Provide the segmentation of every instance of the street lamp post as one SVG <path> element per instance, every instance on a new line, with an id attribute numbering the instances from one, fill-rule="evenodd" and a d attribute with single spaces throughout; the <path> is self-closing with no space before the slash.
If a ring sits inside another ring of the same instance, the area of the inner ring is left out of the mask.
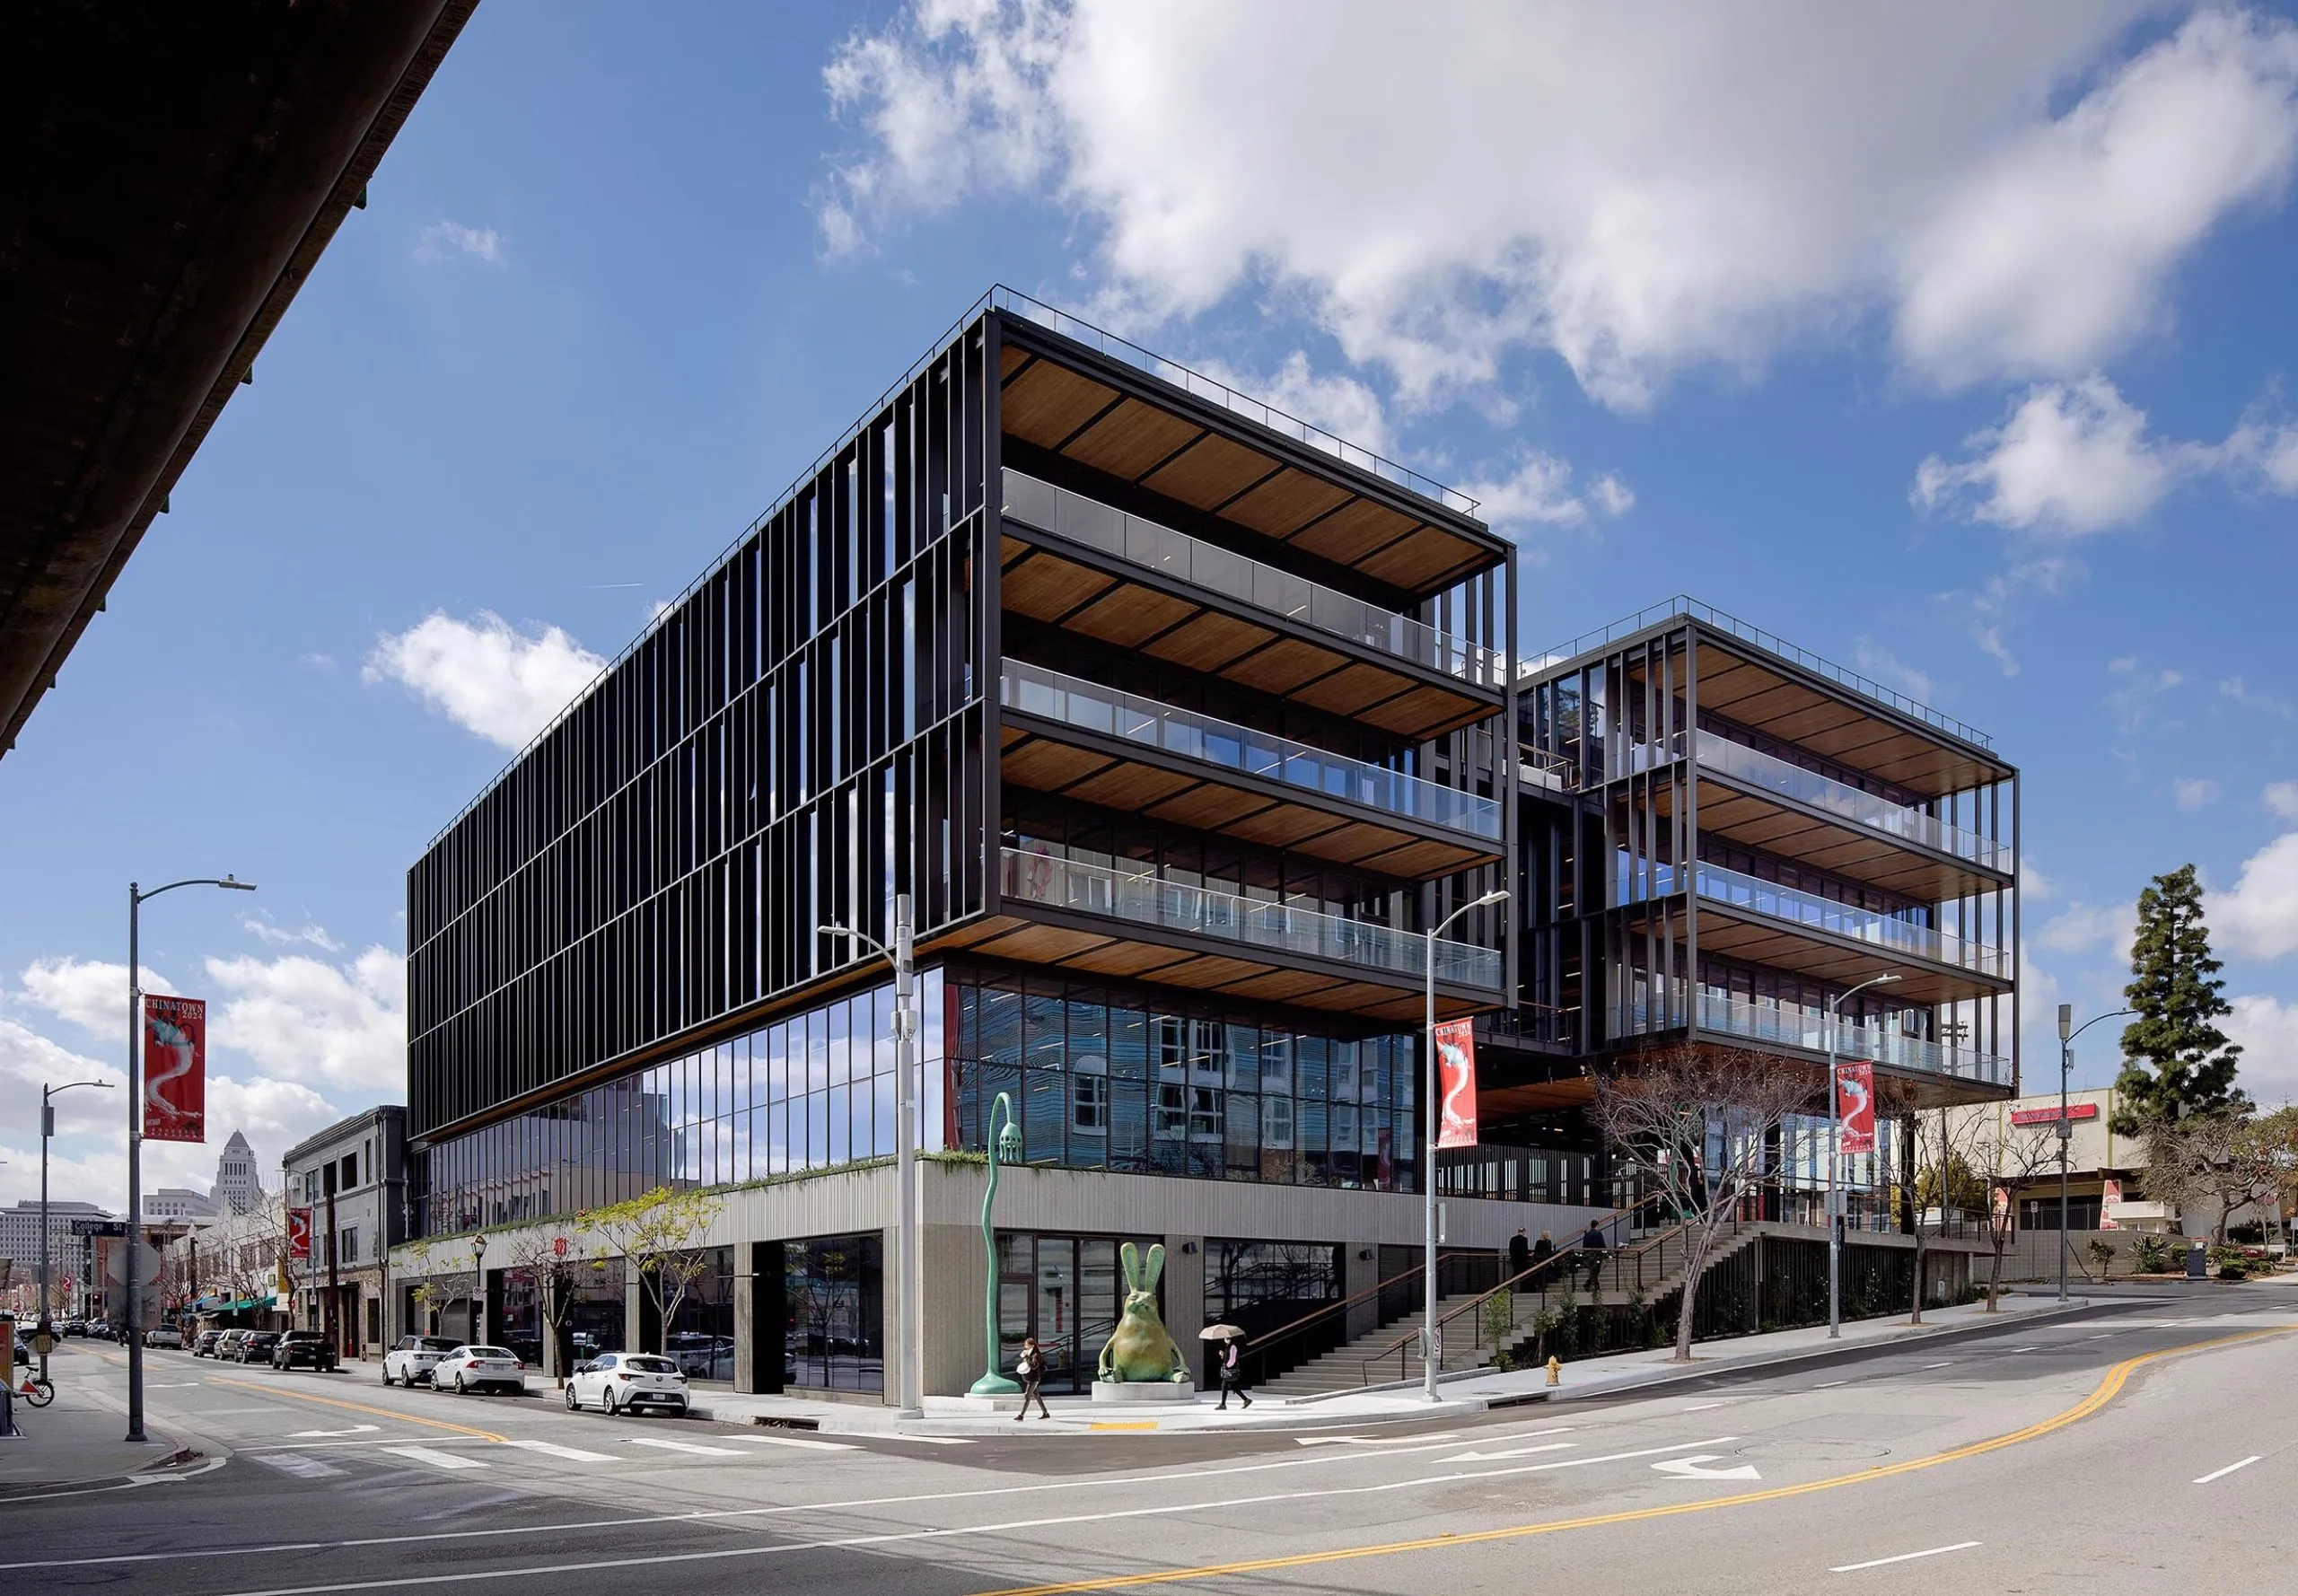
<path id="1" fill-rule="evenodd" d="M 54 1095 L 78 1087 L 111 1088 L 109 1082 L 91 1080 L 69 1083 L 59 1086 L 43 1085 L 40 1128 L 41 1141 L 39 1290 L 40 1294 L 35 1326 L 41 1334 L 39 1374 L 43 1380 L 48 1376 L 48 1346 L 53 1340 L 50 1287 L 48 1168 L 49 1143 L 55 1133 L 55 1117 L 51 1102 Z"/>
<path id="2" fill-rule="evenodd" d="M 2097 1015 L 2079 1027 L 2072 1026 L 2072 1004 L 2061 1004 L 2057 1009 L 2058 1031 L 2061 1041 L 2062 1061 L 2059 1112 L 2056 1128 L 2058 1144 L 2059 1185 L 2058 1233 L 2059 1239 L 2058 1302 L 2063 1304 L 2067 1299 L 2069 1151 L 2072 1138 L 2072 1125 L 2067 1114 L 2072 1040 L 2084 1030 L 2106 1019 L 2127 1016 L 2134 1012 L 2127 1009 Z"/>
<path id="3" fill-rule="evenodd" d="M 1436 1401 L 1440 1362 L 1437 1321 L 1438 1282 L 1438 1223 L 1436 1196 L 1437 1144 L 1441 1127 L 1437 1065 L 1434 971 L 1436 943 L 1444 930 L 1468 912 L 1508 899 L 1508 889 L 1496 889 L 1460 908 L 1433 925 L 1425 935 L 1425 951 L 1426 1030 L 1423 1109 L 1425 1124 L 1425 1154 L 1422 1171 L 1425 1216 L 1425 1321 L 1423 1329 L 1424 1393 L 1426 1401 Z"/>
<path id="4" fill-rule="evenodd" d="M 917 1280 L 915 1208 L 917 1132 L 912 1057 L 917 1021 L 914 1003 L 913 914 L 911 895 L 903 892 L 894 898 L 893 946 L 890 950 L 865 934 L 846 927 L 826 925 L 817 927 L 820 934 L 847 938 L 888 961 L 893 969 L 897 1143 L 898 1388 L 898 1417 L 922 1417 L 922 1320 Z"/>
<path id="5" fill-rule="evenodd" d="M 1829 1234 L 1829 1338 L 1840 1338 L 1840 1269 L 1844 1232 L 1839 1177 L 1840 1110 L 1838 1037 L 1841 1003 L 1870 987 L 1899 981 L 1899 976 L 1888 972 L 1871 978 L 1829 998 L 1826 1045 L 1828 1076 L 1829 1083 L 1829 1131 L 1827 1204 Z"/>
<path id="6" fill-rule="evenodd" d="M 471 1239 L 471 1247 L 474 1259 L 473 1343 L 481 1346 L 486 1344 L 487 1285 L 484 1265 L 487 1240 L 483 1232 L 476 1232 Z"/>
<path id="7" fill-rule="evenodd" d="M 230 890 L 256 891 L 255 884 L 240 882 L 229 874 L 223 878 L 193 878 L 171 882 L 146 892 L 132 881 L 128 891 L 128 990 L 127 1091 L 128 1124 L 127 1162 L 128 1181 L 126 1233 L 124 1298 L 128 1362 L 127 1442 L 145 1443 L 143 1349 L 140 1321 L 142 1315 L 139 1252 L 141 1223 L 140 1152 L 143 1131 L 141 999 L 138 940 L 139 908 L 142 902 L 185 886 L 209 886 Z"/>

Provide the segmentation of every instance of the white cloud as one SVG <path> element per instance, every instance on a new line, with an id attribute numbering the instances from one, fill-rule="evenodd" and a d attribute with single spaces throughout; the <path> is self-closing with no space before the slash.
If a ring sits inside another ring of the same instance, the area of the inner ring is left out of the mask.
<path id="1" fill-rule="evenodd" d="M 2243 707 L 2272 715 L 2283 720 L 2298 719 L 2298 706 L 2288 700 L 2257 692 L 2247 687 L 2244 678 L 2239 676 L 2218 682 L 2217 689 L 2221 696 Z"/>
<path id="2" fill-rule="evenodd" d="M 2126 962 L 2135 927 L 2135 905 L 2095 906 L 2078 901 L 2073 902 L 2041 927 L 2034 938 L 2039 946 L 2056 952 L 2076 953 L 2099 948 L 2110 949 L 2118 962 Z"/>
<path id="3" fill-rule="evenodd" d="M 244 1054 L 276 1080 L 397 1098 L 406 1091 L 405 960 L 385 949 L 372 946 L 346 965 L 295 954 L 268 961 L 248 958 L 206 960 L 206 976 L 224 994 L 222 1004 L 210 1018 L 215 1044 Z"/>
<path id="4" fill-rule="evenodd" d="M 2298 820 L 2298 781 L 2284 781 L 2269 784 L 2263 791 L 2260 801 L 2269 811 L 2285 820 Z"/>
<path id="5" fill-rule="evenodd" d="M 607 663 L 554 625 L 527 636 L 494 613 L 484 611 L 469 622 L 436 611 L 404 633 L 381 636 L 363 669 L 363 680 L 396 680 L 470 732 L 513 750 L 522 747 L 592 683 Z"/>
<path id="6" fill-rule="evenodd" d="M 1294 350 L 1273 374 L 1260 375 L 1246 373 L 1217 359 L 1197 361 L 1196 369 L 1244 394 L 1323 430 L 1346 442 L 1383 455 L 1393 453 L 1397 445 L 1380 397 L 1367 384 L 1342 373 L 1313 372 L 1305 351 Z"/>
<path id="7" fill-rule="evenodd" d="M 2180 809 L 2191 811 L 2205 807 L 2215 800 L 2221 790 L 2219 782 L 2206 778 L 2180 778 L 2174 781 L 2173 787 L 2175 802 Z"/>
<path id="8" fill-rule="evenodd" d="M 1952 382 L 2000 373 L 2074 377 L 2163 320 L 2164 284 L 2225 214 L 2273 197 L 2293 159 L 2295 31 L 2281 22 L 2207 12 L 2132 58 L 2126 27 L 2149 0 L 1817 8 L 1721 3 L 1680 10 L 1661 28 L 1635 7 L 1441 6 L 1408 14 L 1372 0 L 1250 5 L 1092 0 L 918 0 L 887 25 L 851 34 L 824 72 L 832 106 L 860 133 L 859 146 L 835 158 L 817 205 L 827 247 L 849 251 L 905 215 L 944 211 L 981 194 L 1049 195 L 1092 230 L 1107 294 L 1150 317 L 1188 317 L 1240 291 L 1268 290 L 1304 305 L 1353 361 L 1385 364 L 1408 397 L 1490 381 L 1509 348 L 1551 349 L 1605 403 L 1639 407 L 1685 366 L 1755 367 L 1780 349 L 1877 316 L 1894 323 L 1903 360 L 1929 378 Z"/>
<path id="9" fill-rule="evenodd" d="M 507 267 L 506 239 L 493 228 L 474 228 L 449 220 L 442 220 L 424 229 L 413 251 L 417 261 L 435 264 L 460 256 L 477 259 L 492 267 Z"/>
<path id="10" fill-rule="evenodd" d="M 2156 505 L 2188 464 L 2180 450 L 2146 436 L 2145 415 L 2125 401 L 2110 382 L 2095 375 L 2078 383 L 2048 385 L 2031 390 L 2001 426 L 1976 433 L 1965 441 L 1972 457 L 1957 465 L 1931 455 L 1918 468 L 1913 498 L 1924 509 L 1956 508 L 1971 518 L 2013 529 L 2078 535 L 2137 521 Z"/>
<path id="11" fill-rule="evenodd" d="M 98 1037 L 124 1040 L 127 1023 L 127 965 L 59 958 L 34 961 L 22 972 L 22 997 L 26 1001 Z M 141 988 L 147 993 L 174 994 L 179 988 L 146 966 L 141 975 Z"/>
<path id="12" fill-rule="evenodd" d="M 2234 951 L 2257 959 L 2275 959 L 2298 949 L 2298 831 L 2278 837 L 2244 862 L 2238 881 L 2231 890 L 2211 893 L 2210 924 Z"/>
<path id="13" fill-rule="evenodd" d="M 2135 657 L 2126 656 L 2112 660 L 2108 666 L 2109 676 L 2118 683 L 2106 696 L 2105 703 L 2115 715 L 2119 732 L 2126 737 L 2134 736 L 2153 723 L 2157 705 L 2185 682 L 2183 673 L 2174 668 L 2150 672 Z"/>
<path id="14" fill-rule="evenodd" d="M 328 952 L 339 952 L 343 946 L 316 924 L 308 922 L 300 927 L 292 929 L 276 925 L 266 916 L 242 916 L 241 922 L 242 928 L 269 946 L 309 945 Z"/>
<path id="15" fill-rule="evenodd" d="M 1562 459 L 1537 449 L 1522 448 L 1499 476 L 1462 485 L 1460 490 L 1479 501 L 1478 515 L 1496 530 L 1538 525 L 1575 526 L 1585 523 L 1595 513 L 1615 518 L 1634 505 L 1634 493 L 1610 475 L 1601 477 L 1583 494 L 1572 491 L 1573 468 Z"/>
<path id="16" fill-rule="evenodd" d="M 1870 639 L 1862 637 L 1854 647 L 1854 662 L 1861 672 L 1921 702 L 1929 703 L 1936 697 L 1937 684 L 1929 675 L 1907 664 Z"/>
<path id="17" fill-rule="evenodd" d="M 2298 1004 L 2286 1004 L 2271 995 L 2246 995 L 2231 998 L 2232 1012 L 2222 1022 L 2227 1036 L 2244 1049 L 2238 1065 L 2237 1083 L 2259 1106 L 2270 1109 L 2298 1100 Z"/>
<path id="18" fill-rule="evenodd" d="M 1902 255 L 1898 343 L 1910 364 L 1944 381 L 2081 373 L 2163 320 L 2162 289 L 2172 269 L 2228 212 L 2280 195 L 2298 149 L 2298 34 L 2279 21 L 2206 10 L 2127 65 L 2057 119 L 2030 127 L 2004 141 L 1952 189 L 1937 215 L 1919 228 Z"/>

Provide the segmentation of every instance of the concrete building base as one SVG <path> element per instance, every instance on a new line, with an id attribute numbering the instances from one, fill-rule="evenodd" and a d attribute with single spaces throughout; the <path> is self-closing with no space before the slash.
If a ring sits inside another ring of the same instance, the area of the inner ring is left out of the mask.
<path id="1" fill-rule="evenodd" d="M 1013 1413 L 1021 1410 L 1023 1399 L 1020 1393 L 1006 1395 L 925 1396 L 922 1406 L 927 1414 L 955 1414 L 969 1415 Z"/>
<path id="2" fill-rule="evenodd" d="M 1190 1403 L 1196 1399 L 1196 1387 L 1189 1381 L 1136 1382 L 1106 1381 L 1096 1380 L 1092 1387 L 1092 1399 L 1096 1404 L 1134 1405 L 1146 1403 Z"/>

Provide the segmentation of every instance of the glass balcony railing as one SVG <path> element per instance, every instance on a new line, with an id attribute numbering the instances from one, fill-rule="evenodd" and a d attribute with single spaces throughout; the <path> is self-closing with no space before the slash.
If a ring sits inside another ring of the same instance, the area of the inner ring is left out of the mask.
<path id="1" fill-rule="evenodd" d="M 1703 862 L 1697 869 L 1697 890 L 1700 897 L 1903 953 L 1990 976 L 2007 978 L 2011 970 L 2006 951 L 1873 911 L 1864 910 Z"/>
<path id="2" fill-rule="evenodd" d="M 1705 730 L 1696 732 L 1694 746 L 1697 764 L 1871 829 L 1998 871 L 2010 872 L 2013 862 L 2010 846 Z M 1680 733 L 1677 738 L 1627 746 L 1610 771 L 1613 776 L 1643 772 L 1680 757 Z"/>
<path id="3" fill-rule="evenodd" d="M 1493 690 L 1506 686 L 1506 670 L 1500 654 L 1418 622 L 1011 469 L 1004 476 L 1004 513 L 1017 521 L 1239 600 L 1417 665 Z"/>
<path id="4" fill-rule="evenodd" d="M 1356 965 L 1418 981 L 1427 972 L 1428 940 L 1419 934 L 1044 853 L 1007 846 L 1001 850 L 1001 892 L 1011 903 L 1039 904 L 1180 932 L 1279 954 L 1298 955 Z M 1495 951 L 1439 938 L 1434 944 L 1434 974 L 1449 983 L 1497 990 L 1502 981 L 1502 956 Z"/>
<path id="5" fill-rule="evenodd" d="M 1425 780 L 1026 663 L 1008 659 L 1001 668 L 1000 703 L 1010 707 L 1295 787 L 1497 841 L 1502 837 L 1502 812 L 1497 802 Z"/>
<path id="6" fill-rule="evenodd" d="M 1838 1057 L 2000 1086 L 2013 1084 L 2013 1067 L 2011 1059 L 1966 1048 L 1950 1047 L 1891 1031 L 1880 1024 L 1862 1024 L 1846 1021 L 1837 1026 Z M 1715 992 L 1701 992 L 1697 1023 L 1702 1030 L 1824 1054 L 1827 1047 L 1825 1011 L 1733 999 Z M 1631 1005 L 1631 1024 L 1639 1033 L 1652 1020 L 1641 1003 Z"/>

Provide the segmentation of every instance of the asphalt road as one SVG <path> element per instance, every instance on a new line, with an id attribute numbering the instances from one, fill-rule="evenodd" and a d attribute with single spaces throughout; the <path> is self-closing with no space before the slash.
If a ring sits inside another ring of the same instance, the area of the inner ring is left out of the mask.
<path id="1" fill-rule="evenodd" d="M 789 1587 L 828 1595 L 1136 1588 L 1379 1592 L 1803 1592 L 2298 1591 L 2289 1521 L 2298 1488 L 2298 1293 L 2265 1289 L 2132 1304 L 2111 1312 L 1631 1399 L 1511 1409 L 1479 1419 L 1290 1434 L 1003 1436 L 954 1442 L 778 1434 L 676 1420 L 566 1414 L 548 1398 L 467 1398 L 383 1389 L 370 1370 L 323 1377 L 149 1355 L 153 1418 L 229 1451 L 220 1467 L 166 1484 L 0 1504 L 0 1591 L 219 1593 L 483 1590 L 570 1593 L 674 1589 L 683 1596 Z M 62 1403 L 118 1386 L 117 1351 L 74 1346 L 57 1364 Z"/>

